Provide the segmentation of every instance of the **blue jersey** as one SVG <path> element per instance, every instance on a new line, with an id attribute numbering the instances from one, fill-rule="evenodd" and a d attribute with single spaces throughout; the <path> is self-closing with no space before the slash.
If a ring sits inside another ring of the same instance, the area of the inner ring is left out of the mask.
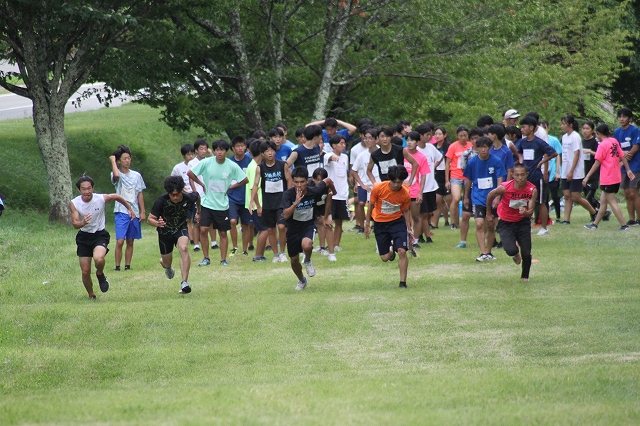
<path id="1" fill-rule="evenodd" d="M 470 159 L 464 171 L 464 176 L 468 178 L 472 183 L 471 202 L 474 205 L 486 206 L 487 197 L 490 191 L 498 187 L 498 183 L 497 179 L 507 175 L 502 160 L 494 155 L 489 155 L 488 160 L 482 160 L 478 155 Z"/>
<path id="2" fill-rule="evenodd" d="M 242 187 L 232 189 L 228 190 L 227 194 L 230 201 L 234 203 L 239 205 L 244 206 L 245 202 L 245 198 L 246 188 Z M 234 155 L 229 158 L 229 160 L 237 164 L 242 170 L 246 175 L 247 168 L 252 160 L 250 157 L 244 156 L 242 160 L 237 160 Z M 236 181 L 231 183 L 237 183 Z"/>
<path id="3" fill-rule="evenodd" d="M 533 140 L 528 140 L 526 137 L 521 139 L 517 142 L 518 152 L 523 155 L 523 161 L 528 173 L 528 182 L 537 183 L 543 177 L 541 169 L 538 168 L 538 165 L 542 160 L 545 153 L 549 156 L 556 154 L 556 151 L 548 144 L 538 137 L 534 136 Z"/>
<path id="4" fill-rule="evenodd" d="M 504 176 L 498 176 L 503 178 L 503 181 L 505 181 L 507 177 L 507 169 L 512 169 L 514 166 L 513 156 L 511 151 L 504 143 L 500 149 L 496 150 L 493 146 L 490 149 L 489 154 L 498 157 L 502 161 L 505 171 Z"/>
<path id="5" fill-rule="evenodd" d="M 288 159 L 292 151 L 289 147 L 283 144 L 281 144 L 279 150 L 275 151 L 275 158 L 282 161 L 286 162 Z"/>
<path id="6" fill-rule="evenodd" d="M 613 137 L 618 140 L 622 149 L 625 153 L 631 150 L 632 147 L 640 142 L 639 138 L 640 134 L 638 128 L 633 125 L 629 125 L 625 131 L 620 127 L 614 131 Z M 635 172 L 640 171 L 640 152 L 637 152 L 632 159 L 628 161 L 631 171 Z M 620 169 L 624 171 L 624 166 Z"/>

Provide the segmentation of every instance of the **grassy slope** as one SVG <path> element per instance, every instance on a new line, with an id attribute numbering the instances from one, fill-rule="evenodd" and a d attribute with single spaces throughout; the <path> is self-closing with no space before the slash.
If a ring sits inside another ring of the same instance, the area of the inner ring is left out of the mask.
<path id="1" fill-rule="evenodd" d="M 132 272 L 114 274 L 112 252 L 106 259 L 112 289 L 94 302 L 87 300 L 79 275 L 72 228 L 47 223 L 45 214 L 9 210 L 0 219 L 0 424 L 454 424 L 637 424 L 640 419 L 639 393 L 640 387 L 640 295 L 636 264 L 628 254 L 637 252 L 639 227 L 620 234 L 613 222 L 604 223 L 596 233 L 581 229 L 587 214 L 577 208 L 570 227 L 552 226 L 549 238 L 534 237 L 532 283 L 521 285 L 517 267 L 499 250 L 497 263 L 479 264 L 474 261 L 477 249 L 453 250 L 459 233 L 443 229 L 436 231 L 435 244 L 422 247 L 419 259 L 411 259 L 407 291 L 397 289 L 397 264 L 382 264 L 375 255 L 373 241 L 347 232 L 336 264 L 315 255 L 318 272 L 305 292 L 294 292 L 295 279 L 287 264 L 253 263 L 247 258 L 231 257 L 228 269 L 217 266 L 218 253 L 212 252 L 213 265 L 205 268 L 194 267 L 200 256 L 192 257 L 192 295 L 178 296 L 178 280 L 167 281 L 159 266 L 154 230 L 145 225 L 143 240 L 136 243 Z"/>

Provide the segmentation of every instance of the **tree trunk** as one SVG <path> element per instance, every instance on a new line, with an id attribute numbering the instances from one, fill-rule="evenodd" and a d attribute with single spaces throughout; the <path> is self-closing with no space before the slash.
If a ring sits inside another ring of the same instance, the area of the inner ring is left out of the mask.
<path id="1" fill-rule="evenodd" d="M 73 196 L 67 144 L 64 128 L 64 107 L 66 102 L 61 100 L 48 102 L 44 96 L 34 96 L 33 105 L 33 117 L 36 136 L 46 170 L 49 190 L 49 221 L 54 222 L 70 223 L 70 216 L 68 205 Z M 53 98 L 59 98 L 54 94 Z"/>

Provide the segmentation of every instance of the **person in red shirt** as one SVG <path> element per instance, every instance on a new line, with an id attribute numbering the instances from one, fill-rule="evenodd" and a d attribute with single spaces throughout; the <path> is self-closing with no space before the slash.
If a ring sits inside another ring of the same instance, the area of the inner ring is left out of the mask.
<path id="1" fill-rule="evenodd" d="M 516 264 L 522 264 L 521 282 L 528 282 L 531 263 L 531 225 L 530 218 L 534 211 L 537 194 L 537 190 L 535 185 L 527 181 L 527 169 L 522 163 L 518 163 L 514 165 L 513 175 L 514 179 L 503 183 L 489 193 L 487 197 L 487 206 L 492 205 L 494 198 L 502 196 L 497 209 L 499 220 L 496 230 L 500 235 L 504 250 L 513 259 Z M 494 216 L 488 208 L 485 220 L 492 221 Z"/>
<path id="2" fill-rule="evenodd" d="M 402 183 L 410 176 L 403 165 L 389 167 L 387 173 L 389 180 L 375 184 L 370 195 L 370 206 L 367 213 L 365 228 L 365 237 L 369 238 L 371 230 L 371 220 L 375 221 L 375 235 L 378 252 L 383 262 L 394 260 L 397 252 L 399 256 L 400 288 L 407 288 L 406 281 L 408 265 L 407 251 L 408 247 L 408 241 L 413 241 L 414 237 L 411 231 L 411 221 L 410 208 L 411 200 L 409 188 Z"/>

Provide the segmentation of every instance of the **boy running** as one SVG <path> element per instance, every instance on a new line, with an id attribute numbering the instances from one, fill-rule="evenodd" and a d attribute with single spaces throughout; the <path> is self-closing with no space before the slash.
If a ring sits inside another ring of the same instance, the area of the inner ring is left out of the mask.
<path id="1" fill-rule="evenodd" d="M 172 264 L 172 254 L 174 246 L 178 248 L 180 255 L 180 267 L 182 278 L 179 294 L 191 293 L 191 289 L 188 283 L 188 278 L 190 267 L 190 257 L 188 248 L 189 240 L 187 225 L 188 212 L 196 206 L 195 221 L 199 219 L 201 209 L 199 199 L 199 194 L 195 192 L 188 193 L 184 191 L 186 186 L 183 179 L 178 176 L 170 176 L 165 179 L 164 186 L 166 193 L 157 198 L 152 207 L 148 220 L 149 224 L 157 228 L 160 253 L 161 257 L 160 264 L 164 268 L 166 277 L 171 280 L 175 274 Z"/>
<path id="2" fill-rule="evenodd" d="M 195 156 L 195 149 L 193 145 L 189 144 L 186 144 L 181 147 L 181 153 L 184 160 L 175 166 L 172 171 L 171 176 L 181 176 L 185 184 L 184 191 L 188 193 L 193 192 L 190 184 L 190 180 L 187 173 L 189 169 L 189 163 Z M 194 217 L 195 215 L 195 205 L 194 208 L 187 212 L 187 227 L 189 231 L 190 244 L 195 244 L 194 240 L 196 240 L 195 235 Z M 198 242 L 199 238 L 197 238 Z"/>

